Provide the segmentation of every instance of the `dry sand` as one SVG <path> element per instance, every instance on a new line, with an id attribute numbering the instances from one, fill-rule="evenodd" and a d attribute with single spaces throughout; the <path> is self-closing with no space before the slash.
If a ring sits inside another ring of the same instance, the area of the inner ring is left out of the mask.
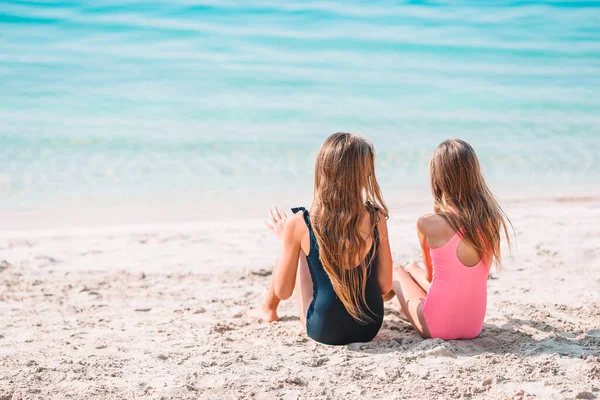
<path id="1" fill-rule="evenodd" d="M 0 399 L 122 398 L 127 399 L 330 398 L 376 398 L 587 399 L 600 398 L 600 200 L 594 198 L 514 201 L 505 203 L 516 229 L 517 241 L 512 256 L 505 256 L 504 269 L 489 281 L 488 311 L 482 335 L 471 341 L 422 340 L 399 315 L 397 302 L 387 302 L 385 322 L 374 342 L 337 347 L 318 344 L 307 338 L 300 326 L 293 300 L 282 303 L 280 323 L 257 323 L 246 312 L 259 303 L 267 285 L 277 245 L 258 219 L 110 227 L 37 229 L 21 231 L 4 228 L 0 234 Z M 389 225 L 394 258 L 399 263 L 420 257 L 413 222 L 427 207 L 427 203 L 394 207 Z"/>

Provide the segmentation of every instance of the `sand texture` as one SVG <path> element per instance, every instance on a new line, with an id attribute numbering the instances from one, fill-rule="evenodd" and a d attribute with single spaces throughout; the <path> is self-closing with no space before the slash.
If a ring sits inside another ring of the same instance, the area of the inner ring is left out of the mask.
<path id="1" fill-rule="evenodd" d="M 505 205 L 515 224 L 517 239 L 512 255 L 505 257 L 503 270 L 489 280 L 488 312 L 481 336 L 469 341 L 422 340 L 399 314 L 397 302 L 387 302 L 384 326 L 373 342 L 337 347 L 317 344 L 303 334 L 293 300 L 282 303 L 280 323 L 259 323 L 247 314 L 249 309 L 258 305 L 269 281 L 277 244 L 257 219 L 234 221 L 85 229 L 7 230 L 0 232 L 0 399 L 196 399 L 278 398 L 285 399 L 414 399 L 444 398 L 455 399 L 600 399 L 600 201 L 590 199 L 513 201 Z M 394 208 L 389 223 L 394 259 L 400 263 L 420 257 L 413 222 L 428 204 Z"/>

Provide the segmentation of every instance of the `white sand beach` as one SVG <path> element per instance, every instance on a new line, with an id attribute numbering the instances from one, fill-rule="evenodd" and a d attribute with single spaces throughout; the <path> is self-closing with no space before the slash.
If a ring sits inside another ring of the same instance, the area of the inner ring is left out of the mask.
<path id="1" fill-rule="evenodd" d="M 310 340 L 302 331 L 293 301 L 283 302 L 278 323 L 261 323 L 248 316 L 248 310 L 258 305 L 268 283 L 278 243 L 256 218 L 147 224 L 79 226 L 15 229 L 25 225 L 22 215 L 2 215 L 7 222 L 1 232 L 0 295 L 0 399 L 235 399 L 239 398 L 398 399 L 450 398 L 489 399 L 599 399 L 600 393 L 600 198 L 579 198 L 510 200 L 503 203 L 515 226 L 517 238 L 511 255 L 506 254 L 503 269 L 489 280 L 488 312 L 481 337 L 468 341 L 422 340 L 401 317 L 396 302 L 386 303 L 385 323 L 374 342 L 337 347 L 322 345 Z M 413 221 L 430 206 L 426 202 L 392 206 L 389 224 L 394 261 L 403 262 L 420 257 Z"/>

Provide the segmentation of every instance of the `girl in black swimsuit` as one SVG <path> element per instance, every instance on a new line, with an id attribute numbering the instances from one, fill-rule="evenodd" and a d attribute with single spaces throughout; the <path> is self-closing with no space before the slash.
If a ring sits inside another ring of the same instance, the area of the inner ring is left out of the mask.
<path id="1" fill-rule="evenodd" d="M 372 144 L 363 138 L 347 133 L 337 133 L 329 137 L 321 147 L 315 169 L 315 191 L 310 213 L 303 207 L 292 209 L 295 215 L 288 219 L 282 210 L 273 208 L 266 226 L 274 232 L 281 241 L 281 250 L 273 274 L 273 278 L 261 309 L 260 316 L 264 321 L 278 321 L 277 308 L 280 300 L 289 298 L 295 289 L 301 319 L 308 336 L 321 343 L 336 345 L 369 341 L 374 338 L 381 326 L 383 318 L 383 296 L 391 290 L 392 280 L 392 260 L 387 234 L 387 209 L 380 192 L 374 171 L 374 150 Z"/>

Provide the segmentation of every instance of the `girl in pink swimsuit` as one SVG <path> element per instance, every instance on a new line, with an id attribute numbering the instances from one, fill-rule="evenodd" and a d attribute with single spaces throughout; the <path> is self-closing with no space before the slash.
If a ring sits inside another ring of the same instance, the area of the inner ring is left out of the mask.
<path id="1" fill-rule="evenodd" d="M 393 291 L 386 298 L 391 298 L 396 295 L 403 311 L 420 335 L 425 338 L 439 338 L 446 340 L 475 338 L 481 332 L 486 310 L 488 272 L 492 264 L 500 265 L 500 239 L 503 234 L 509 242 L 508 229 L 510 222 L 485 183 L 475 152 L 467 142 L 458 139 L 444 141 L 436 149 L 430 163 L 431 184 L 434 201 L 434 213 L 422 216 L 417 223 L 417 230 L 422 249 L 425 271 L 415 264 L 394 267 Z"/>

